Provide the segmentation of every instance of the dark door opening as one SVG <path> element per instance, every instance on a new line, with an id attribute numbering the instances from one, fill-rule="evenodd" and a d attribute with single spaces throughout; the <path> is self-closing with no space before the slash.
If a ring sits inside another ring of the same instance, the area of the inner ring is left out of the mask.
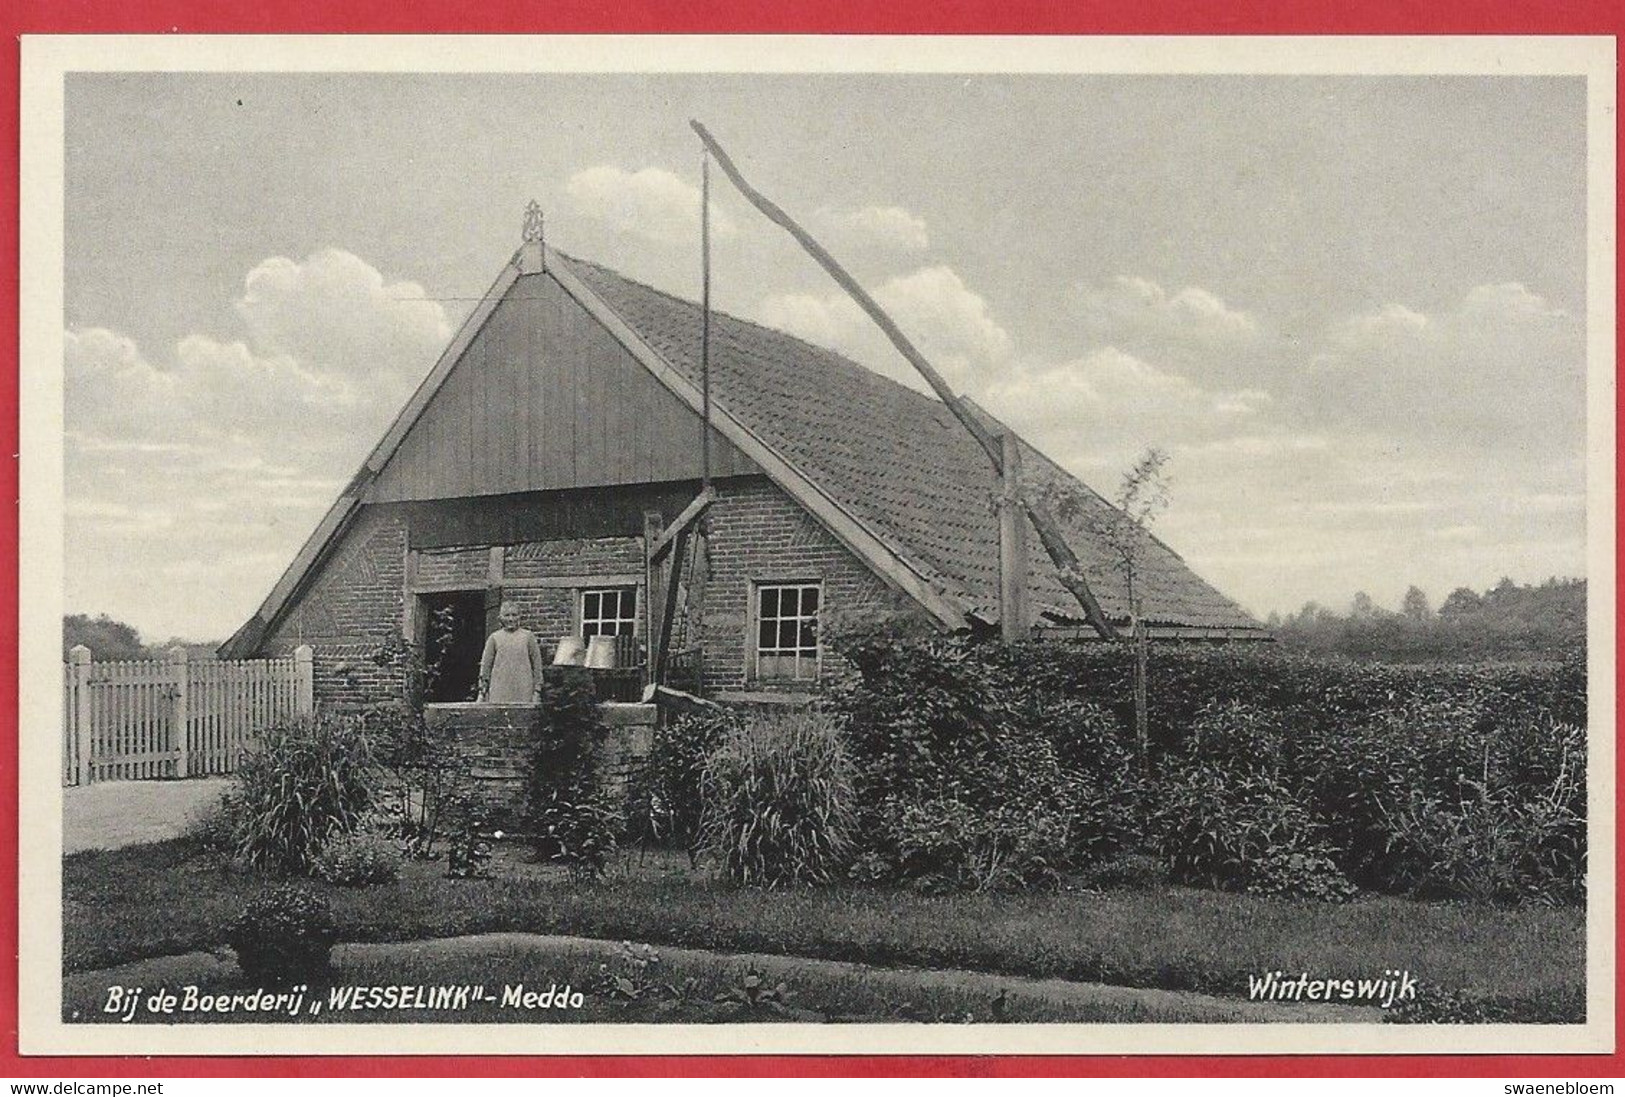
<path id="1" fill-rule="evenodd" d="M 482 591 L 462 591 L 419 595 L 418 607 L 426 672 L 425 699 L 430 702 L 461 702 L 476 700 L 480 663 L 486 638 L 486 598 Z"/>

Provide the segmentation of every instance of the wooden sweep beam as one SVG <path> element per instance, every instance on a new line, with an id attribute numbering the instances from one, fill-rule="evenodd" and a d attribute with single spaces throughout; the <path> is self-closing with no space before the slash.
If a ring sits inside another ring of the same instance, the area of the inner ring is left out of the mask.
<path id="1" fill-rule="evenodd" d="M 676 519 L 657 536 L 648 548 L 648 560 L 651 565 L 658 564 L 672 547 L 677 537 L 691 525 L 718 498 L 712 488 L 706 487 L 679 515 Z"/>
<path id="2" fill-rule="evenodd" d="M 726 152 L 701 122 L 691 119 L 692 128 L 738 191 L 763 215 L 790 234 L 815 261 L 838 283 L 879 327 L 908 362 L 918 371 L 945 405 L 985 451 L 998 475 L 1004 479 L 1006 471 L 1001 441 L 989 432 L 882 308 L 845 268 L 784 210 L 749 184 Z M 1019 490 L 1019 485 L 1010 485 L 1032 522 L 1065 587 L 1077 599 L 1089 624 L 1106 639 L 1117 639 L 1117 632 L 1105 617 L 1088 584 L 1075 553 L 1068 547 L 1060 528 L 1044 507 Z M 1015 631 L 1006 621 L 1007 634 Z"/>
<path id="3" fill-rule="evenodd" d="M 1087 581 L 1080 563 L 1070 546 L 1065 540 L 1058 524 L 1041 503 L 1025 497 L 1022 502 L 1047 553 L 1056 567 L 1058 580 L 1074 597 L 1083 609 L 1086 621 L 1106 640 L 1115 640 L 1120 638 L 1116 629 L 1105 616 Z"/>
<path id="4" fill-rule="evenodd" d="M 702 123 L 691 120 L 691 125 L 729 179 L 746 199 L 771 221 L 787 231 L 856 302 L 883 331 L 896 348 L 925 379 L 936 394 L 986 451 L 996 470 L 1002 471 L 1000 444 L 970 413 L 941 376 L 862 286 L 815 239 L 781 208 L 752 187 Z"/>
<path id="5" fill-rule="evenodd" d="M 666 577 L 665 591 L 662 603 L 652 681 L 656 686 L 665 685 L 670 658 L 670 647 L 680 591 L 685 552 L 691 538 L 692 526 L 686 525 L 677 531 L 672 547 L 670 567 Z"/>

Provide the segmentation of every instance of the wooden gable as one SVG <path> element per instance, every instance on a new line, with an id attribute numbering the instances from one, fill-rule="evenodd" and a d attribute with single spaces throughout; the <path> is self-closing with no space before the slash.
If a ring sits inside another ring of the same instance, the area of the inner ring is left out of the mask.
<path id="1" fill-rule="evenodd" d="M 662 385 L 548 273 L 518 276 L 367 489 L 365 502 L 396 502 L 699 479 L 701 475 L 700 417 Z M 759 472 L 758 466 L 712 428 L 712 475 L 719 477 Z"/>

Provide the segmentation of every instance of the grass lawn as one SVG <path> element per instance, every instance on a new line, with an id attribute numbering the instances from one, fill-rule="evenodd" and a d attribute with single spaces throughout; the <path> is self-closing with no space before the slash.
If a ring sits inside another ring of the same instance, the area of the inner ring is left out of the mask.
<path id="1" fill-rule="evenodd" d="M 1582 1020 L 1584 992 L 1584 920 L 1582 910 L 1419 903 L 1382 896 L 1341 906 L 1273 900 L 1174 887 L 1094 893 L 922 896 L 896 888 L 842 887 L 780 894 L 735 890 L 689 870 L 680 855 L 625 856 L 608 880 L 575 886 L 551 868 L 526 863 L 522 849 L 500 849 L 493 880 L 450 880 L 439 863 L 406 864 L 398 882 L 361 890 L 312 885 L 329 895 L 346 942 L 410 941 L 504 931 L 648 942 L 652 944 L 859 962 L 876 966 L 950 969 L 1245 996 L 1248 976 L 1275 970 L 1321 978 L 1377 978 L 1389 969 L 1409 970 L 1426 990 L 1529 1005 L 1543 1019 Z M 263 882 L 251 876 L 227 874 L 179 841 L 73 855 L 64 860 L 64 973 L 217 947 L 229 922 Z"/>

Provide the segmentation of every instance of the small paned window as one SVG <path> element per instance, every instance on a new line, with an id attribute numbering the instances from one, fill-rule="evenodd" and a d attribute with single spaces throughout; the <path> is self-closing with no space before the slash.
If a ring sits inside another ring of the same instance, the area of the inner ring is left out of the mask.
<path id="1" fill-rule="evenodd" d="M 583 590 L 581 594 L 581 637 L 585 639 L 600 635 L 633 635 L 636 630 L 636 587 Z"/>
<path id="2" fill-rule="evenodd" d="M 822 591 L 818 584 L 777 584 L 759 586 L 757 592 L 756 677 L 766 680 L 812 680 L 818 677 L 818 618 Z"/>

